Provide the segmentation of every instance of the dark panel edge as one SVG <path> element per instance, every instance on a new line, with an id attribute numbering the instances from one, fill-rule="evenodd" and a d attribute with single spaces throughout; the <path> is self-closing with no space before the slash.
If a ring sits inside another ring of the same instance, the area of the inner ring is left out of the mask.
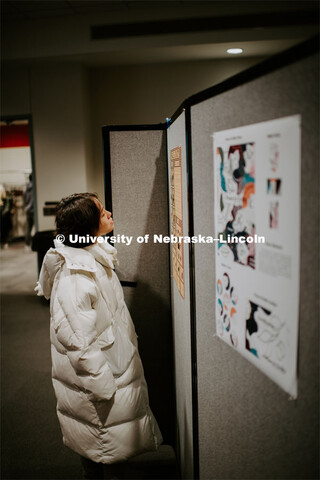
<path id="1" fill-rule="evenodd" d="M 148 124 L 142 125 L 144 124 L 130 125 L 106 125 L 102 126 L 103 135 L 105 131 L 139 131 L 148 130 L 146 131 L 155 130 L 166 130 L 168 125 L 166 124 L 168 123 L 161 123 L 157 124 Z"/>
<path id="2" fill-rule="evenodd" d="M 199 433 L 198 410 L 198 388 L 197 365 L 197 342 L 196 319 L 195 277 L 194 244 L 190 242 L 189 247 L 189 271 L 190 293 L 190 301 L 191 353 L 192 397 L 192 408 L 193 440 L 193 459 L 194 479 L 198 480 L 200 475 L 199 468 Z M 185 111 L 186 150 L 188 191 L 188 206 L 189 228 L 188 234 L 191 238 L 194 234 L 193 196 L 193 182 L 192 159 L 191 111 L 189 106 Z"/>
<path id="3" fill-rule="evenodd" d="M 112 212 L 112 193 L 111 170 L 111 163 L 110 140 L 109 130 L 102 128 L 103 146 L 103 152 L 104 174 L 104 184 L 105 204 L 105 208 L 111 212 Z M 113 231 L 110 233 L 113 234 Z"/>

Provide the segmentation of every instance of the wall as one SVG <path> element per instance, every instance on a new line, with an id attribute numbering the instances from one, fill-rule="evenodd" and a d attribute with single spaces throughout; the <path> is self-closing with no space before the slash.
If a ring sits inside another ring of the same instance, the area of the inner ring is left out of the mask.
<path id="1" fill-rule="evenodd" d="M 0 174 L 1 182 L 7 187 L 19 187 L 23 188 L 28 180 L 29 174 L 31 170 L 31 162 L 30 147 L 15 147 L 11 148 L 0 148 Z"/>
<path id="2" fill-rule="evenodd" d="M 101 125 L 145 124 L 165 122 L 166 117 L 170 117 L 184 100 L 191 95 L 201 90 L 211 86 L 245 69 L 262 60 L 261 58 L 226 59 L 224 60 L 171 63 L 136 66 L 108 67 L 91 68 L 88 72 L 88 82 L 90 97 L 91 111 L 92 165 L 92 175 L 88 184 L 89 190 L 96 191 L 103 197 L 103 177 L 102 154 Z"/>
<path id="3" fill-rule="evenodd" d="M 32 68 L 30 73 L 31 95 L 34 135 L 35 161 L 37 184 L 37 197 L 39 221 L 39 230 L 52 228 L 53 217 L 42 217 L 42 209 L 45 201 L 52 201 L 59 200 L 62 196 L 79 191 L 86 191 L 87 186 L 86 177 L 85 136 L 83 85 L 84 80 L 82 68 L 78 65 L 58 65 L 41 66 Z"/>
<path id="4" fill-rule="evenodd" d="M 95 191 L 104 199 L 103 159 L 102 148 L 101 126 L 108 124 L 139 124 L 164 122 L 187 97 L 257 63 L 260 58 L 227 59 L 226 60 L 185 62 L 136 66 L 84 68 L 78 63 L 38 62 L 29 66 L 24 65 L 14 66 L 5 63 L 2 73 L 2 115 L 32 114 L 35 152 L 36 179 L 39 226 L 40 230 L 54 228 L 53 217 L 43 217 L 42 212 L 43 202 L 57 200 L 63 196 L 76 191 Z"/>
<path id="5" fill-rule="evenodd" d="M 85 86 L 85 76 L 82 67 L 78 64 L 64 64 L 46 63 L 28 67 L 10 67 L 6 66 L 3 71 L 2 99 L 2 115 L 32 114 L 35 164 L 39 230 L 54 229 L 53 217 L 43 217 L 42 212 L 43 202 L 59 200 L 63 196 L 76 191 L 83 191 L 87 190 L 86 167 L 86 155 L 85 100 L 84 92 Z"/>

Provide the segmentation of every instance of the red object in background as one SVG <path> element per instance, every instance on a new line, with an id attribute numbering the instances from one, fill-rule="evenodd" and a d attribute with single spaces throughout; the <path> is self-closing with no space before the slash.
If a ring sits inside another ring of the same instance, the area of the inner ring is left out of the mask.
<path id="1" fill-rule="evenodd" d="M 23 147 L 30 146 L 29 135 L 29 125 L 6 125 L 4 126 L 0 126 L 0 148 L 6 148 Z"/>

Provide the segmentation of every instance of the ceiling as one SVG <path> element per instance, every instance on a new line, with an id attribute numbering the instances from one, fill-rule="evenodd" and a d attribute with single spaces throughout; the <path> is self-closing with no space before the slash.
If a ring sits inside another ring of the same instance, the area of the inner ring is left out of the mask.
<path id="1" fill-rule="evenodd" d="M 188 13 L 187 10 L 192 10 L 197 9 L 200 15 L 204 10 L 214 12 L 218 15 L 229 12 L 230 15 L 235 13 L 240 15 L 252 12 L 265 12 L 315 10 L 318 2 L 314 1 L 294 1 L 288 0 L 280 2 L 273 0 L 264 1 L 254 0 L 249 1 L 229 0 L 217 1 L 213 0 L 209 1 L 193 0 L 147 0 L 143 1 L 129 0 L 2 0 L 1 5 L 1 10 L 3 21 L 24 19 L 45 18 L 56 16 L 66 16 L 85 15 L 95 13 L 100 13 L 129 12 L 150 9 L 162 9 L 165 17 L 165 10 L 170 11 L 177 9 L 183 14 Z"/>
<path id="2" fill-rule="evenodd" d="M 241 47 L 245 51 L 241 56 L 264 57 L 275 54 L 317 34 L 319 26 L 319 3 L 314 1 L 284 1 L 268 0 L 235 1 L 153 0 L 138 1 L 132 0 L 1 0 L 1 23 L 3 33 L 2 48 L 2 62 L 69 61 L 77 61 L 89 66 L 112 65 L 119 65 L 230 58 L 226 51 L 229 47 Z M 94 33 L 96 29 L 101 30 L 103 36 L 95 37 Z"/>
<path id="3" fill-rule="evenodd" d="M 13 0 L 7 0 L 2 2 L 2 15 L 5 20 L 14 20 L 40 18 L 45 18 L 53 16 L 57 16 L 66 15 L 70 16 L 95 12 L 105 12 L 120 11 L 128 9 L 128 1 L 121 0 L 110 2 L 106 2 L 99 0 L 80 0 L 76 1 L 70 0 L 35 0 L 31 1 Z M 134 4 L 129 7 L 131 8 L 135 8 Z"/>

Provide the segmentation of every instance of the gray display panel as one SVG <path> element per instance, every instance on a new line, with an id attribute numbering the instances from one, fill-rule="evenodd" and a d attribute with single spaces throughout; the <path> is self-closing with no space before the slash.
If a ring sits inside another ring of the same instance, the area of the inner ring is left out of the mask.
<path id="1" fill-rule="evenodd" d="M 169 244 L 153 243 L 153 234 L 168 235 L 168 206 L 166 144 L 166 131 L 157 129 L 151 130 L 138 128 L 127 131 L 120 127 L 118 132 L 113 130 L 104 134 L 105 138 L 105 150 L 108 143 L 110 147 L 110 161 L 112 204 L 114 223 L 114 236 L 123 235 L 134 238 L 129 246 L 124 243 L 114 244 L 118 251 L 119 266 L 116 270 L 121 281 L 134 282 L 131 288 L 124 286 L 125 298 L 137 330 L 140 352 L 149 389 L 150 405 L 157 419 L 166 443 L 173 444 L 175 427 L 174 412 L 173 364 L 172 341 L 172 331 L 170 297 L 169 258 Z M 138 243 L 137 238 L 150 234 L 149 242 Z M 106 178 L 106 185 L 110 185 L 110 179 Z"/>
<path id="2" fill-rule="evenodd" d="M 212 235 L 214 231 L 213 207 L 214 203 L 213 152 L 212 134 L 219 131 L 297 114 L 301 115 L 302 141 L 301 186 L 301 257 L 300 280 L 300 320 L 298 374 L 298 399 L 290 402 L 288 395 L 247 361 L 216 337 L 215 312 L 215 246 L 209 244 L 195 245 L 195 280 L 197 336 L 200 472 L 200 478 L 238 479 L 257 478 L 317 478 L 319 445 L 318 436 L 319 413 L 318 404 L 319 355 L 318 342 L 318 305 L 319 226 L 318 193 L 319 189 L 318 144 L 318 54 L 304 59 L 235 88 L 191 107 L 194 216 L 194 234 Z"/>

